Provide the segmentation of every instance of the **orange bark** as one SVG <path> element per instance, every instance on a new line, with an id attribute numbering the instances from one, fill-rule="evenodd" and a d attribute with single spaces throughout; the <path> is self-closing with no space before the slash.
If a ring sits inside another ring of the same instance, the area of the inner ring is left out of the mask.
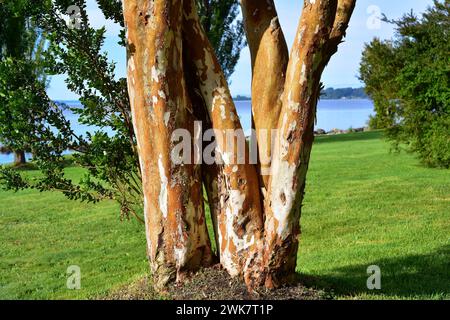
<path id="1" fill-rule="evenodd" d="M 286 72 L 289 56 L 287 45 L 278 18 L 277 12 L 273 0 L 262 1 L 258 0 L 240 0 L 244 19 L 244 23 L 251 55 L 252 65 L 252 105 L 253 125 L 256 132 L 256 137 L 258 144 L 258 170 L 264 195 L 266 191 L 270 174 L 272 147 L 272 129 L 276 129 L 282 105 L 281 97 L 283 92 Z"/>
<path id="2" fill-rule="evenodd" d="M 184 5 L 184 19 L 183 28 L 186 50 L 186 61 L 190 61 L 192 65 L 189 69 L 195 71 L 194 75 L 198 88 L 198 92 L 203 98 L 212 127 L 215 131 L 215 136 L 217 144 L 216 153 L 222 164 L 217 179 L 217 187 L 219 198 L 219 207 L 217 211 L 218 237 L 221 263 L 232 276 L 242 275 L 255 258 L 253 255 L 260 251 L 256 248 L 261 245 L 263 223 L 262 222 L 262 211 L 258 177 L 254 166 L 249 163 L 249 150 L 246 142 L 239 153 L 239 144 L 244 140 L 237 137 L 227 138 L 227 131 L 238 132 L 242 129 L 227 83 L 213 49 L 200 23 L 194 0 L 185 0 Z M 233 141 L 231 149 L 228 144 Z"/>
<path id="3" fill-rule="evenodd" d="M 323 71 L 331 57 L 335 53 L 345 31 L 355 1 L 340 0 L 322 0 L 305 2 L 294 45 L 292 49 L 285 84 L 282 109 L 278 123 L 279 133 L 272 163 L 272 175 L 269 182 L 269 192 L 266 203 L 265 239 L 266 243 L 264 256 L 267 275 L 266 286 L 270 288 L 288 280 L 286 278 L 295 273 L 300 227 L 299 223 L 308 167 L 314 136 L 314 123 L 318 98 L 320 93 L 320 79 Z"/>
<path id="4" fill-rule="evenodd" d="M 146 229 L 148 250 L 155 286 L 161 288 L 173 279 L 181 280 L 185 272 L 210 264 L 212 258 L 203 209 L 202 186 L 200 166 L 177 164 L 173 163 L 170 152 L 173 148 L 172 134 L 175 129 L 183 128 L 192 133 L 194 128 L 192 110 L 185 86 L 182 59 L 182 38 L 181 34 L 182 16 L 182 0 L 158 0 L 152 1 L 124 0 L 124 15 L 128 33 L 128 86 L 142 172 Z"/>
<path id="5" fill-rule="evenodd" d="M 231 137 L 232 148 L 227 130 L 238 131 L 242 129 L 225 77 L 200 22 L 194 0 L 124 0 L 124 12 L 128 33 L 128 86 L 142 174 L 145 199 L 145 216 L 148 250 L 155 283 L 160 289 L 169 281 L 182 278 L 185 272 L 211 264 L 212 256 L 205 224 L 202 183 L 207 191 L 221 264 L 233 276 L 243 277 L 250 290 L 264 283 L 266 287 L 272 288 L 284 283 L 295 273 L 300 227 L 299 223 L 308 167 L 314 137 L 313 130 L 322 72 L 344 37 L 356 0 L 305 0 L 296 38 L 289 59 L 285 42 L 273 1 L 241 0 L 248 41 L 252 57 L 253 125 L 258 132 L 278 129 L 275 147 L 272 151 L 270 136 L 259 141 L 259 160 L 267 156 L 262 152 L 270 152 L 272 163 L 252 165 L 249 158 L 249 145 L 244 143 L 242 151 L 238 135 Z M 202 121 L 202 135 L 209 127 L 215 130 L 217 164 L 178 164 L 173 162 L 170 153 L 174 146 L 171 137 L 176 129 L 185 129 L 194 137 L 194 121 Z M 260 148 L 265 143 L 267 148 Z"/>

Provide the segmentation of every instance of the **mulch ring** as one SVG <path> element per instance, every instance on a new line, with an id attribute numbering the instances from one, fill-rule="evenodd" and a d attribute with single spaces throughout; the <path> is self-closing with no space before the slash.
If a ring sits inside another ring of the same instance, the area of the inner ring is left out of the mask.
<path id="1" fill-rule="evenodd" d="M 319 300 L 332 298 L 331 295 L 323 291 L 307 287 L 300 282 L 274 290 L 269 290 L 263 289 L 257 294 L 250 295 L 242 282 L 237 279 L 232 279 L 227 272 L 220 268 L 215 267 L 202 270 L 182 284 L 171 286 L 166 293 L 160 294 L 154 291 L 151 281 L 148 277 L 142 278 L 130 285 L 124 287 L 101 299 L 112 300 L 151 300 L 158 299 L 181 300 Z"/>

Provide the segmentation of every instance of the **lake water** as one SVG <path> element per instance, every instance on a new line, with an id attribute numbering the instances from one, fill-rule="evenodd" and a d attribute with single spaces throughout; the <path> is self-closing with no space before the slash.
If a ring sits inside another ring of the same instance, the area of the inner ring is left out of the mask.
<path id="1" fill-rule="evenodd" d="M 341 129 L 358 128 L 366 126 L 370 115 L 374 115 L 374 108 L 372 100 L 320 100 L 318 107 L 317 122 L 316 129 L 323 129 L 327 131 L 334 129 Z M 244 130 L 249 130 L 251 127 L 251 101 L 236 101 L 236 107 Z M 67 117 L 74 126 L 74 131 L 78 134 L 84 134 L 91 129 L 92 132 L 92 127 L 84 126 L 78 123 L 75 115 L 68 113 Z M 0 154 L 0 164 L 11 163 L 13 160 L 13 155 Z M 80 102 L 73 101 L 65 103 L 74 106 L 78 106 Z"/>
<path id="2" fill-rule="evenodd" d="M 317 123 L 315 128 L 330 131 L 333 129 L 338 129 L 345 130 L 351 128 L 359 128 L 367 126 L 370 115 L 374 115 L 374 106 L 372 101 L 364 99 L 346 100 L 320 100 L 318 106 Z M 251 128 L 251 101 L 236 101 L 236 108 L 241 118 L 241 122 L 245 131 Z"/>

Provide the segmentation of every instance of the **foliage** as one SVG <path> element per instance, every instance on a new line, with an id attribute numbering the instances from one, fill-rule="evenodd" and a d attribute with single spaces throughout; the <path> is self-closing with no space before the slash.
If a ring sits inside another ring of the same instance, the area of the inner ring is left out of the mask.
<path id="1" fill-rule="evenodd" d="M 418 154 L 419 158 L 426 164 L 430 166 L 450 168 L 450 58 L 448 54 L 450 50 L 450 2 L 446 0 L 442 2 L 435 0 L 434 6 L 430 8 L 419 18 L 411 12 L 403 16 L 400 20 L 388 21 L 396 26 L 396 38 L 389 41 L 374 40 L 365 48 L 360 69 L 361 79 L 365 82 L 367 92 L 374 101 L 377 114 L 371 121 L 371 126 L 377 128 L 387 128 L 387 135 L 397 149 L 406 144 L 407 149 Z"/>
<path id="2" fill-rule="evenodd" d="M 239 0 L 196 0 L 201 22 L 213 47 L 215 48 L 217 57 L 221 64 L 224 74 L 227 79 L 231 76 L 238 61 L 240 56 L 240 52 L 246 43 L 244 35 L 244 29 L 242 21 L 238 20 L 239 4 Z"/>
<path id="3" fill-rule="evenodd" d="M 50 45 L 45 54 L 45 71 L 50 75 L 66 74 L 66 86 L 80 97 L 81 107 L 72 107 L 50 101 L 44 91 L 39 97 L 41 105 L 27 104 L 30 111 L 39 110 L 44 116 L 38 120 L 40 128 L 50 129 L 44 134 L 36 132 L 23 139 L 16 137 L 16 141 L 26 141 L 32 149 L 33 157 L 43 174 L 42 178 L 30 180 L 22 174 L 9 168 L 0 169 L 0 184 L 7 189 L 34 188 L 40 190 L 60 190 L 70 199 L 97 202 L 104 199 L 113 199 L 119 202 L 122 217 L 135 216 L 141 220 L 142 193 L 140 179 L 140 170 L 127 90 L 126 79 L 117 77 L 114 64 L 103 49 L 106 28 L 95 29 L 89 22 L 86 0 L 48 0 L 32 1 L 20 0 L 26 11 L 45 33 Z M 212 3 L 210 9 L 214 6 L 208 19 L 211 40 L 219 54 L 219 59 L 227 74 L 231 76 L 243 44 L 242 24 L 237 19 L 238 0 Z M 121 0 L 97 0 L 97 4 L 106 18 L 113 21 L 122 27 L 119 44 L 126 47 Z M 75 151 L 73 157 L 77 165 L 87 169 L 82 179 L 76 182 L 65 178 L 63 169 L 65 164 L 64 153 L 68 150 Z M 94 128 L 84 136 L 75 134 L 67 117 L 71 113 L 77 114 L 80 123 Z M 67 9 L 74 4 L 80 9 L 79 19 L 79 28 L 69 28 L 67 24 Z M 12 126 L 22 126 L 23 117 L 16 117 Z M 9 81 L 10 74 L 4 81 Z M 205 15 L 206 11 L 200 13 Z"/>
<path id="4" fill-rule="evenodd" d="M 104 29 L 96 30 L 89 25 L 84 0 L 76 3 L 81 9 L 82 28 L 76 29 L 68 28 L 62 15 L 73 2 L 63 1 L 50 3 L 42 0 L 39 4 L 31 3 L 34 7 L 28 9 L 43 29 L 50 44 L 45 56 L 46 72 L 50 74 L 67 74 L 67 87 L 81 96 L 82 108 L 69 108 L 63 104 L 55 103 L 47 97 L 44 88 L 40 88 L 36 103 L 23 103 L 10 123 L 15 126 L 23 126 L 27 121 L 21 116 L 27 111 L 35 115 L 42 113 L 42 117 L 35 119 L 37 130 L 27 130 L 27 137 L 16 137 L 17 141 L 26 142 L 32 152 L 34 161 L 43 174 L 41 178 L 29 180 L 10 168 L 3 168 L 0 180 L 6 189 L 33 188 L 40 190 L 57 190 L 63 192 L 69 199 L 96 202 L 105 199 L 116 199 L 121 205 L 121 212 L 124 217 L 131 213 L 137 215 L 135 208 L 141 204 L 137 159 L 134 149 L 134 142 L 125 79 L 115 80 L 114 66 L 101 51 L 104 39 Z M 67 150 L 75 151 L 74 158 L 76 163 L 88 170 L 81 180 L 76 183 L 64 176 L 65 159 L 63 155 Z M 75 134 L 70 123 L 66 118 L 70 112 L 76 113 L 81 123 L 98 127 L 98 131 L 81 136 Z M 13 75 L 7 75 L 4 82 L 9 86 L 13 83 Z M 12 97 L 5 97 L 6 102 L 10 102 Z M 113 134 L 107 135 L 108 129 Z"/>
<path id="5" fill-rule="evenodd" d="M 0 111 L 0 141 L 3 150 L 10 150 L 22 155 L 29 148 L 21 138 L 22 134 L 25 138 L 31 129 L 30 124 L 36 121 L 35 117 L 39 117 L 40 106 L 36 105 L 39 93 L 34 92 L 47 84 L 47 78 L 43 69 L 43 55 L 45 51 L 45 38 L 42 32 L 28 15 L 25 1 L 13 1 L 9 0 L 0 4 L 0 92 L 0 103 L 2 107 Z M 32 112 L 31 106 L 36 106 L 36 113 Z"/>

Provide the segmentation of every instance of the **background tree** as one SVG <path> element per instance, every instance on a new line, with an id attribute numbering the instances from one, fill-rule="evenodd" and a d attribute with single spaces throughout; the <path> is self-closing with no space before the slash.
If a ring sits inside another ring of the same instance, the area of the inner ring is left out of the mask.
<path id="1" fill-rule="evenodd" d="M 450 1 L 436 1 L 420 18 L 412 13 L 404 15 L 401 19 L 392 21 L 384 19 L 396 26 L 396 36 L 394 40 L 382 41 L 375 39 L 365 47 L 360 68 L 360 76 L 366 85 L 366 91 L 374 101 L 376 112 L 376 116 L 371 119 L 371 126 L 377 128 L 386 128 L 386 135 L 394 144 L 397 149 L 405 145 L 407 150 L 417 153 L 422 162 L 430 166 L 450 168 L 450 89 L 449 85 L 450 69 L 449 64 L 450 38 L 449 34 L 450 26 Z"/>
<path id="2" fill-rule="evenodd" d="M 242 21 L 238 19 L 239 9 L 239 0 L 196 0 L 197 7 L 199 11 L 200 21 L 212 45 L 215 49 L 216 54 L 227 80 L 231 76 L 239 59 L 241 50 L 245 45 L 244 30 Z"/>
<path id="3" fill-rule="evenodd" d="M 26 87 L 26 83 L 37 81 L 46 84 L 46 78 L 43 72 L 42 55 L 45 48 L 45 39 L 41 32 L 27 14 L 24 1 L 8 1 L 0 3 L 0 17 L 1 21 L 0 36 L 0 103 L 2 107 L 0 111 L 0 141 L 3 151 L 7 152 L 12 151 L 15 157 L 14 165 L 19 166 L 25 164 L 26 160 L 25 154 L 26 146 L 21 141 L 20 136 L 27 133 L 27 123 L 31 121 L 32 114 L 28 111 L 24 114 L 18 110 L 25 108 L 31 108 L 33 92 L 29 92 L 30 87 Z M 30 81 L 23 82 L 24 78 Z"/>
<path id="4" fill-rule="evenodd" d="M 57 111 L 67 126 L 63 130 L 66 134 L 58 149 L 78 151 L 74 154 L 74 162 L 88 170 L 81 181 L 71 181 L 64 178 L 63 168 L 66 164 L 66 158 L 54 156 L 48 159 L 47 154 L 58 154 L 57 150 L 52 150 L 52 139 L 47 140 L 47 150 L 34 148 L 34 158 L 45 174 L 42 179 L 31 181 L 24 179 L 21 174 L 4 167 L 2 171 L 4 184 L 8 186 L 12 184 L 45 190 L 55 189 L 64 192 L 70 199 L 79 199 L 96 202 L 105 199 L 113 199 L 119 202 L 122 217 L 134 216 L 141 220 L 143 201 L 141 187 L 140 170 L 125 78 L 116 77 L 115 63 L 108 59 L 107 53 L 103 51 L 105 36 L 105 28 L 96 29 L 91 26 L 86 9 L 86 0 L 30 1 L 22 0 L 21 4 L 25 11 L 32 16 L 46 34 L 49 44 L 45 61 L 46 67 L 45 72 L 51 75 L 66 74 L 68 88 L 80 96 L 81 106 L 70 107 L 61 103 L 51 103 L 51 108 Z M 221 62 L 227 73 L 231 74 L 237 61 L 243 41 L 243 33 L 236 32 L 241 24 L 237 18 L 237 0 L 229 1 L 214 8 L 213 13 L 209 18 L 211 35 L 216 41 L 216 49 L 222 53 Z M 97 4 L 107 19 L 111 20 L 123 27 L 122 2 L 117 0 L 98 0 Z M 76 135 L 71 124 L 65 117 L 74 112 L 78 117 L 80 123 L 93 128 L 87 135 Z M 67 28 L 67 12 L 69 7 L 74 5 L 80 9 L 80 21 L 79 28 Z M 3 123 L 21 127 L 24 123 L 21 117 L 14 116 L 14 121 L 4 119 Z M 124 29 L 120 34 L 120 45 L 125 46 Z M 9 80 L 9 74 L 5 79 L 6 84 Z M 40 141 L 37 135 L 33 141 Z M 22 141 L 18 136 L 16 141 Z"/>

